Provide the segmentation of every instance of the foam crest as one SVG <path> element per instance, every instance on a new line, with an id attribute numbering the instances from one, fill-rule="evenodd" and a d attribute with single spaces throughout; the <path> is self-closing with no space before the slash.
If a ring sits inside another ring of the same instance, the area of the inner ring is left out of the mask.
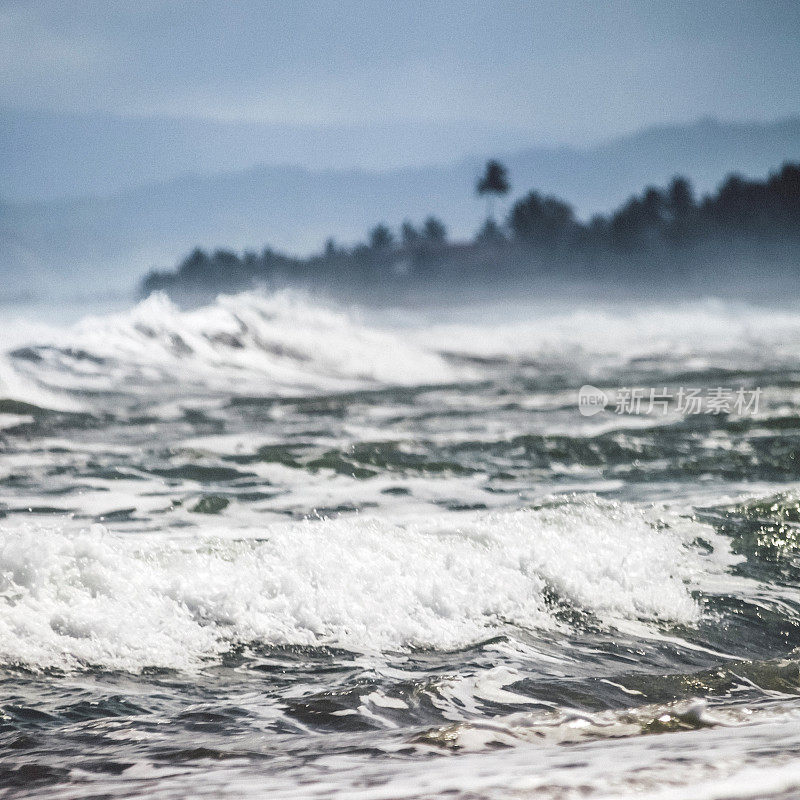
<path id="1" fill-rule="evenodd" d="M 190 669 L 239 645 L 334 645 L 360 652 L 394 651 L 413 646 L 450 650 L 520 626 L 530 631 L 545 631 L 560 626 L 550 607 L 552 596 L 591 613 L 605 626 L 629 621 L 693 623 L 700 614 L 688 586 L 706 567 L 703 558 L 686 545 L 698 530 L 656 529 L 638 508 L 592 499 L 561 503 L 549 508 L 495 513 L 444 514 L 401 524 L 356 517 L 276 525 L 258 533 L 258 538 L 233 540 L 210 536 L 191 540 L 122 538 L 99 526 L 78 532 L 29 528 L 4 528 L 0 550 L 3 613 L 0 617 L 0 656 L 5 663 L 67 668 L 90 665 L 135 671 L 148 666 Z"/>
<path id="2" fill-rule="evenodd" d="M 407 342 L 401 335 L 377 330 L 360 323 L 352 315 L 314 303 L 298 294 L 286 291 L 268 295 L 255 292 L 219 297 L 214 304 L 188 311 L 180 310 L 163 295 L 153 295 L 125 313 L 87 318 L 58 336 L 38 343 L 36 375 L 64 388 L 105 390 L 164 381 L 194 384 L 206 388 L 261 392 L 342 390 L 388 384 L 436 383 L 453 379 L 455 374 L 442 358 L 425 347 Z"/>

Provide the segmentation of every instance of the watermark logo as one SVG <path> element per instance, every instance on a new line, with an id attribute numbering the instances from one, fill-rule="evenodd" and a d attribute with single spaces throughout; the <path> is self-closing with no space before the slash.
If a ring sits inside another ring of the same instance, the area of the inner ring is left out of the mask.
<path id="1" fill-rule="evenodd" d="M 578 409 L 580 414 L 586 417 L 594 416 L 607 408 L 619 415 L 666 415 L 671 411 L 684 415 L 709 415 L 734 414 L 740 416 L 753 416 L 757 414 L 762 391 L 761 387 L 749 388 L 714 387 L 710 388 L 678 387 L 672 391 L 666 387 L 661 388 L 647 387 L 621 387 L 607 392 L 588 384 L 581 387 L 578 394 Z"/>
<path id="2" fill-rule="evenodd" d="M 608 395 L 603 390 L 588 384 L 580 387 L 578 398 L 578 407 L 580 414 L 586 417 L 591 417 L 601 412 L 608 405 L 609 399 Z"/>

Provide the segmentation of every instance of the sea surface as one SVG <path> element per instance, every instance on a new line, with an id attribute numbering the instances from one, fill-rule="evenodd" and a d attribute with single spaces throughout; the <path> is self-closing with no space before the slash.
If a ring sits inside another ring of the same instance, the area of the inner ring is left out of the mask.
<path id="1" fill-rule="evenodd" d="M 800 786 L 800 313 L 703 300 L 682 306 L 485 309 L 412 314 L 361 313 L 292 293 L 223 296 L 210 306 L 183 311 L 157 295 L 128 310 L 56 325 L 0 319 L 0 795 L 4 798 L 517 798 L 794 798 Z M 584 385 L 602 401 L 578 408 Z M 704 400 L 700 408 L 681 403 L 691 391 Z"/>

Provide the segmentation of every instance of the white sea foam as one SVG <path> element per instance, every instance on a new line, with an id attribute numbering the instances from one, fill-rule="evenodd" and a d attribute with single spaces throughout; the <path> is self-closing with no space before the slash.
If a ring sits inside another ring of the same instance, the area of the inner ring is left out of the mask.
<path id="1" fill-rule="evenodd" d="M 527 313 L 510 322 L 495 324 L 456 323 L 429 327 L 420 334 L 422 340 L 442 351 L 464 355 L 515 361 L 532 359 L 540 363 L 556 362 L 591 366 L 599 357 L 604 365 L 624 364 L 636 359 L 657 358 L 662 368 L 676 362 L 687 369 L 714 366 L 757 368 L 764 367 L 767 356 L 770 363 L 800 363 L 800 315 L 788 311 L 772 310 L 712 300 L 706 300 L 678 306 L 577 307 L 568 311 Z"/>
<path id="2" fill-rule="evenodd" d="M 245 392 L 285 392 L 343 390 L 380 385 L 434 383 L 451 380 L 457 375 L 440 356 L 421 345 L 410 344 L 403 336 L 366 327 L 353 316 L 287 291 L 266 295 L 254 292 L 219 297 L 214 304 L 183 312 L 162 295 L 153 295 L 125 313 L 87 318 L 68 329 L 31 344 L 50 345 L 50 349 L 38 348 L 42 360 L 29 368 L 35 376 L 53 386 L 68 389 L 126 390 L 161 382 L 200 386 L 210 391 L 222 389 Z"/>
<path id="3" fill-rule="evenodd" d="M 81 410 L 81 404 L 72 398 L 43 387 L 32 380 L 20 374 L 9 362 L 7 358 L 0 354 L 0 400 L 11 400 L 42 408 L 64 411 L 77 411 Z"/>
<path id="4" fill-rule="evenodd" d="M 417 323 L 411 329 L 390 329 L 361 321 L 358 316 L 292 291 L 269 294 L 252 292 L 220 297 L 208 306 L 183 312 L 162 295 L 153 295 L 126 312 L 87 318 L 66 329 L 26 328 L 28 339 L 10 336 L 14 344 L 46 345 L 38 348 L 39 362 L 0 362 L 0 396 L 62 408 L 74 402 L 60 391 L 117 390 L 152 393 L 153 384 L 166 384 L 199 391 L 268 394 L 338 391 L 393 385 L 433 384 L 481 377 L 480 367 L 456 367 L 441 354 L 573 366 L 590 371 L 626 365 L 636 360 L 657 359 L 662 368 L 701 369 L 711 366 L 748 369 L 765 367 L 764 354 L 769 352 L 769 365 L 800 366 L 800 315 L 787 312 L 771 312 L 766 326 L 764 309 L 707 301 L 681 307 L 577 308 L 567 312 L 528 311 L 510 323 L 488 324 L 476 321 L 481 314 L 465 310 L 463 323 L 443 325 Z"/>
<path id="5" fill-rule="evenodd" d="M 0 617 L 0 656 L 5 663 L 72 668 L 85 663 L 135 671 L 146 666 L 190 668 L 229 649 L 234 644 L 329 644 L 361 651 L 398 650 L 412 645 L 448 649 L 479 641 L 510 624 L 537 631 L 559 626 L 544 600 L 553 590 L 565 601 L 595 614 L 602 623 L 610 626 L 629 620 L 694 622 L 700 614 L 686 584 L 708 567 L 685 543 L 700 527 L 691 522 L 691 531 L 657 530 L 637 507 L 589 499 L 566 502 L 542 509 L 492 513 L 446 514 L 401 524 L 359 517 L 275 525 L 249 539 L 229 540 L 213 536 L 190 540 L 121 538 L 98 526 L 79 532 L 27 527 L 3 529 L 0 550 L 2 613 Z"/>

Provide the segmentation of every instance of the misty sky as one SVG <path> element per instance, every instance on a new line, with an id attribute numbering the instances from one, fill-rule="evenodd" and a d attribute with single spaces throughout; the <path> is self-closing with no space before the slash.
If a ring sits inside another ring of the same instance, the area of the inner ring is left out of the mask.
<path id="1" fill-rule="evenodd" d="M 430 2 L 337 0 L 333 2 L 107 2 L 0 2 L 0 105 L 8 110 L 188 119 L 293 132 L 290 136 L 270 140 L 269 160 L 326 163 L 326 131 L 330 131 L 330 165 L 358 164 L 359 140 L 341 131 L 358 130 L 370 141 L 369 166 L 391 165 L 398 135 L 409 137 L 408 161 L 441 160 L 443 148 L 454 157 L 462 134 L 465 151 L 490 145 L 585 144 L 647 126 L 712 116 L 725 120 L 767 120 L 800 112 L 800 2 L 753 2 L 564 2 L 461 0 Z"/>

